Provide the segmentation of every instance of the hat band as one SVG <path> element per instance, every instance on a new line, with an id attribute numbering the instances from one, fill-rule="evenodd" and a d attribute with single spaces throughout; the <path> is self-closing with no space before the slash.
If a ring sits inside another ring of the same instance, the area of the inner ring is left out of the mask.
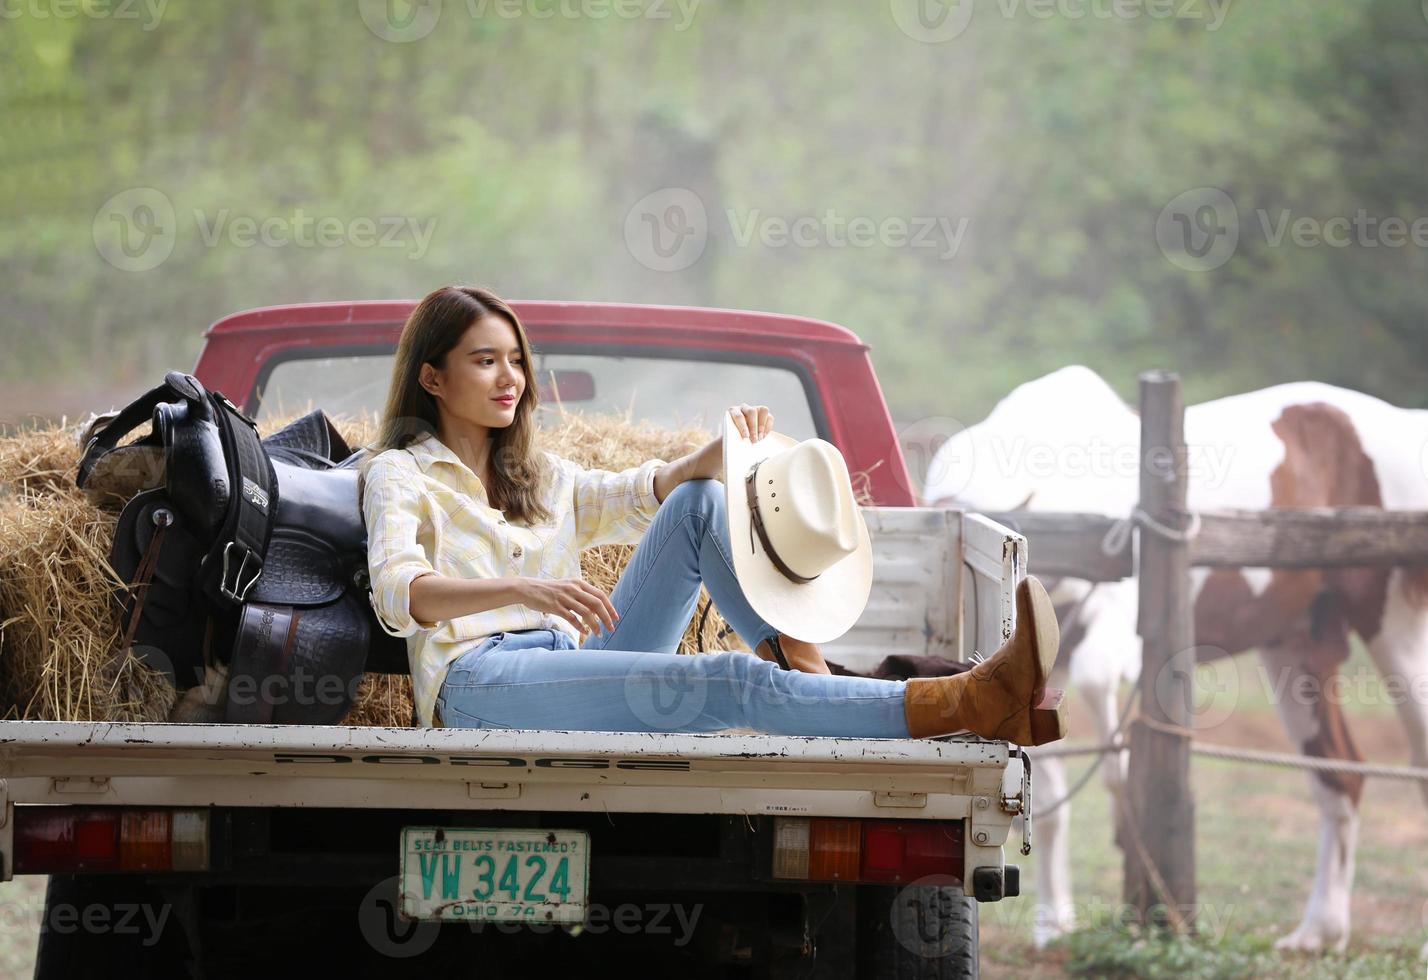
<path id="1" fill-rule="evenodd" d="M 820 576 L 805 577 L 793 571 L 779 556 L 769 540 L 765 528 L 755 484 L 756 477 L 761 461 L 752 468 L 746 478 L 746 492 L 751 515 L 750 528 L 751 555 L 756 552 L 753 545 L 755 531 L 768 557 L 777 570 L 790 579 L 798 583 L 805 584 L 813 581 Z"/>

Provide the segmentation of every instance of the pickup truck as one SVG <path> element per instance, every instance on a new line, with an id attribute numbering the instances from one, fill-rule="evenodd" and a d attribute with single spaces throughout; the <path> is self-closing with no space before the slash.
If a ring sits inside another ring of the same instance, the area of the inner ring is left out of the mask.
<path id="1" fill-rule="evenodd" d="M 4 875 L 50 874 L 35 976 L 218 976 L 354 966 L 364 975 L 538 974 L 564 968 L 643 974 L 672 968 L 692 976 L 944 977 L 977 975 L 977 903 L 1018 895 L 1019 873 L 1002 856 L 1008 841 L 1029 850 L 1030 781 L 1024 754 L 1014 745 L 967 736 L 910 740 L 355 727 L 0 721 L 0 853 Z M 798 317 L 722 310 L 588 303 L 516 302 L 535 349 L 537 375 L 570 409 L 626 412 L 662 425 L 717 420 L 732 398 L 769 404 L 785 434 L 833 442 L 874 504 L 863 509 L 876 550 L 873 592 L 861 621 L 824 653 L 851 670 L 868 670 L 892 653 L 958 658 L 997 647 L 1013 627 L 1015 586 L 1028 564 L 1026 539 L 981 515 L 916 506 L 907 468 L 866 345 L 845 327 Z M 314 405 L 333 415 L 381 410 L 397 337 L 412 302 L 345 302 L 270 307 L 232 315 L 211 326 L 193 374 L 259 420 Z M 464 848 L 541 846 L 577 855 L 557 886 L 563 913 L 552 922 L 532 917 L 531 894 L 516 895 L 515 858 L 484 895 L 421 849 L 438 840 Z M 504 904 L 481 904 L 493 888 L 507 888 Z"/>

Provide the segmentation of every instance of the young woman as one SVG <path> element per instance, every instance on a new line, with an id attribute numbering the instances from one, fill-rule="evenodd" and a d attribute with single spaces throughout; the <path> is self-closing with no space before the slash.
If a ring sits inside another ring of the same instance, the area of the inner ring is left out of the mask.
<path id="1" fill-rule="evenodd" d="M 1057 693 L 1044 690 L 1059 638 L 1051 605 L 1039 583 L 1029 579 L 1018 592 L 1018 632 L 997 654 L 961 675 L 903 682 L 830 675 L 817 646 L 781 634 L 753 612 L 733 572 L 722 482 L 722 438 L 672 463 L 656 459 L 618 473 L 582 467 L 539 448 L 534 418 L 538 395 L 526 332 L 512 308 L 487 290 L 452 286 L 433 291 L 415 307 L 400 336 L 381 432 L 362 473 L 374 607 L 388 632 L 407 637 L 418 719 L 429 726 L 700 733 L 742 727 L 773 734 L 924 738 L 961 731 L 1031 745 L 1062 737 L 1065 717 Z M 740 652 L 673 656 L 696 605 L 701 583 L 753 654 Z M 580 550 L 608 542 L 638 545 L 610 595 L 580 579 Z M 774 429 L 768 407 L 742 404 L 729 409 L 743 438 L 758 441 Z M 795 669 L 783 670 L 770 661 L 777 646 Z"/>

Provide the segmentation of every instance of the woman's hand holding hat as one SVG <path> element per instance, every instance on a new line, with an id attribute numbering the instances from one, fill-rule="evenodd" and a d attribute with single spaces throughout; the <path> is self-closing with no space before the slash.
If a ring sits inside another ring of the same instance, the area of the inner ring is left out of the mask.
<path id="1" fill-rule="evenodd" d="M 713 440 L 699 449 L 668 464 L 655 473 L 655 492 L 657 499 L 662 502 L 673 488 L 686 480 L 699 479 L 724 480 L 725 438 L 726 425 L 730 426 L 746 440 L 759 443 L 773 432 L 773 414 L 767 406 L 757 406 L 741 403 L 727 409 L 723 420 L 717 424 L 717 435 Z"/>
<path id="2" fill-rule="evenodd" d="M 773 415 L 767 406 L 754 406 L 741 403 L 730 408 L 728 413 L 733 417 L 735 426 L 742 435 L 751 441 L 757 441 L 773 431 Z"/>

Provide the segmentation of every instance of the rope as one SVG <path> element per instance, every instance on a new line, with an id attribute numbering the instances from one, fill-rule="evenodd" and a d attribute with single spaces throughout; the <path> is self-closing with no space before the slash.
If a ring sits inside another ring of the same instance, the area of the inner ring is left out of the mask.
<path id="1" fill-rule="evenodd" d="M 1196 742 L 1189 747 L 1192 754 L 1246 763 L 1301 770 L 1346 773 L 1369 777 L 1428 782 L 1428 767 L 1400 766 L 1249 749 L 1213 743 Z M 1068 757 L 1094 754 L 1100 756 L 1124 750 L 1130 746 L 1125 741 L 1098 744 L 1039 747 L 1030 751 L 1032 758 Z M 1194 738 L 1196 730 L 1160 722 L 1138 714 L 1135 721 L 1157 731 L 1182 737 Z"/>
<path id="2" fill-rule="evenodd" d="M 1188 543 L 1201 533 L 1201 517 L 1197 512 L 1188 513 L 1189 523 L 1185 529 L 1173 528 L 1157 520 L 1140 506 L 1136 506 L 1130 517 L 1114 522 L 1103 537 L 1101 548 L 1104 555 L 1111 556 L 1122 554 L 1128 545 L 1132 528 L 1137 525 L 1165 539 L 1180 543 Z"/>
<path id="3" fill-rule="evenodd" d="M 1348 773 L 1386 778 L 1428 782 L 1428 767 L 1397 766 L 1321 758 L 1284 753 L 1266 752 L 1213 744 L 1200 744 L 1191 746 L 1192 753 L 1219 758 L 1289 768 Z"/>

